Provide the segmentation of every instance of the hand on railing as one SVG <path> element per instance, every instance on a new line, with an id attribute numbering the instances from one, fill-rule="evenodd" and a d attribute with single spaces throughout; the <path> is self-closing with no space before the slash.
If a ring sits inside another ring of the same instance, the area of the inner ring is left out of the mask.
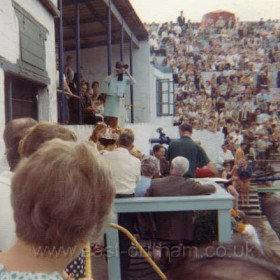
<path id="1" fill-rule="evenodd" d="M 60 93 L 64 93 L 64 94 L 69 96 L 72 97 L 79 99 L 80 99 L 80 97 L 76 95 L 71 92 L 65 91 L 66 90 L 63 91 L 59 89 L 57 89 L 57 92 Z"/>

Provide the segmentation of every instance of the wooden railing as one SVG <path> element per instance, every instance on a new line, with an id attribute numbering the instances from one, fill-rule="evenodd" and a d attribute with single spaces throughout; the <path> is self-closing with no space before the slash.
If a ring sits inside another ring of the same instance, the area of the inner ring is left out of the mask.
<path id="1" fill-rule="evenodd" d="M 163 197 L 147 197 L 135 198 L 115 199 L 115 213 L 131 213 L 154 212 L 188 211 L 203 210 L 217 210 L 218 214 L 218 238 L 220 242 L 231 242 L 231 225 L 230 210 L 233 205 L 233 197 L 228 193 L 218 184 L 214 183 L 217 190 L 213 195 L 193 196 Z M 109 227 L 106 233 L 107 237 L 107 250 L 110 251 L 110 256 L 108 256 L 108 266 L 109 280 L 121 280 L 120 271 L 120 262 L 118 249 L 119 247 L 118 231 Z M 117 224 L 118 220 L 116 215 L 113 222 Z M 202 183 L 211 183 L 208 181 L 203 179 Z"/>

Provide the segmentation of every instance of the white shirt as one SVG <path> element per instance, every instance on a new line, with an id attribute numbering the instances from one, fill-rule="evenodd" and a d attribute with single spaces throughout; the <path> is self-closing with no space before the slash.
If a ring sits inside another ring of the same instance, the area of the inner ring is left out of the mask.
<path id="1" fill-rule="evenodd" d="M 16 240 L 15 228 L 15 224 L 13 216 L 13 210 L 11 204 L 10 198 L 11 192 L 11 180 L 14 173 L 9 171 L 3 171 L 0 175 L 0 250 L 5 251 L 11 248 L 14 244 Z"/>
<path id="2" fill-rule="evenodd" d="M 222 151 L 220 151 L 219 156 L 219 160 L 221 164 L 225 162 L 225 161 L 229 161 L 234 160 L 234 157 L 231 151 L 229 150 L 228 149 L 225 153 L 222 149 Z"/>
<path id="3" fill-rule="evenodd" d="M 116 189 L 116 194 L 134 194 L 136 186 L 136 184 L 140 181 L 141 177 L 141 165 L 140 160 L 130 154 L 128 150 L 120 147 L 113 151 L 103 154 L 103 156 L 109 165 L 111 169 L 113 182 Z"/>
<path id="4" fill-rule="evenodd" d="M 243 141 L 244 140 L 243 135 L 239 134 L 239 135 L 234 136 L 233 140 L 236 145 L 240 145 Z"/>

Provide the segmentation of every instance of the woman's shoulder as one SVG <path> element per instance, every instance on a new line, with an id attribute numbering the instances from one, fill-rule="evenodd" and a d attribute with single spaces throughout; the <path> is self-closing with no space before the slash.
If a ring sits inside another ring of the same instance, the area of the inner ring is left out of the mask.
<path id="1" fill-rule="evenodd" d="M 63 280 L 63 279 L 60 273 L 56 272 L 50 273 L 50 274 L 35 272 L 23 272 L 13 271 L 7 272 L 5 269 L 4 265 L 0 263 L 0 280 Z"/>

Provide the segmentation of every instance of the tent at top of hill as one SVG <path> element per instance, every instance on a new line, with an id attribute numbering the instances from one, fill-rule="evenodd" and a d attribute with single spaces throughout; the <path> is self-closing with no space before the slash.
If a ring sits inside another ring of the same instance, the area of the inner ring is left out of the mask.
<path id="1" fill-rule="evenodd" d="M 210 12 L 204 15 L 200 24 L 200 28 L 216 27 L 220 28 L 225 27 L 232 28 L 236 22 L 235 15 L 234 13 L 223 10 L 218 10 L 216 11 Z"/>

